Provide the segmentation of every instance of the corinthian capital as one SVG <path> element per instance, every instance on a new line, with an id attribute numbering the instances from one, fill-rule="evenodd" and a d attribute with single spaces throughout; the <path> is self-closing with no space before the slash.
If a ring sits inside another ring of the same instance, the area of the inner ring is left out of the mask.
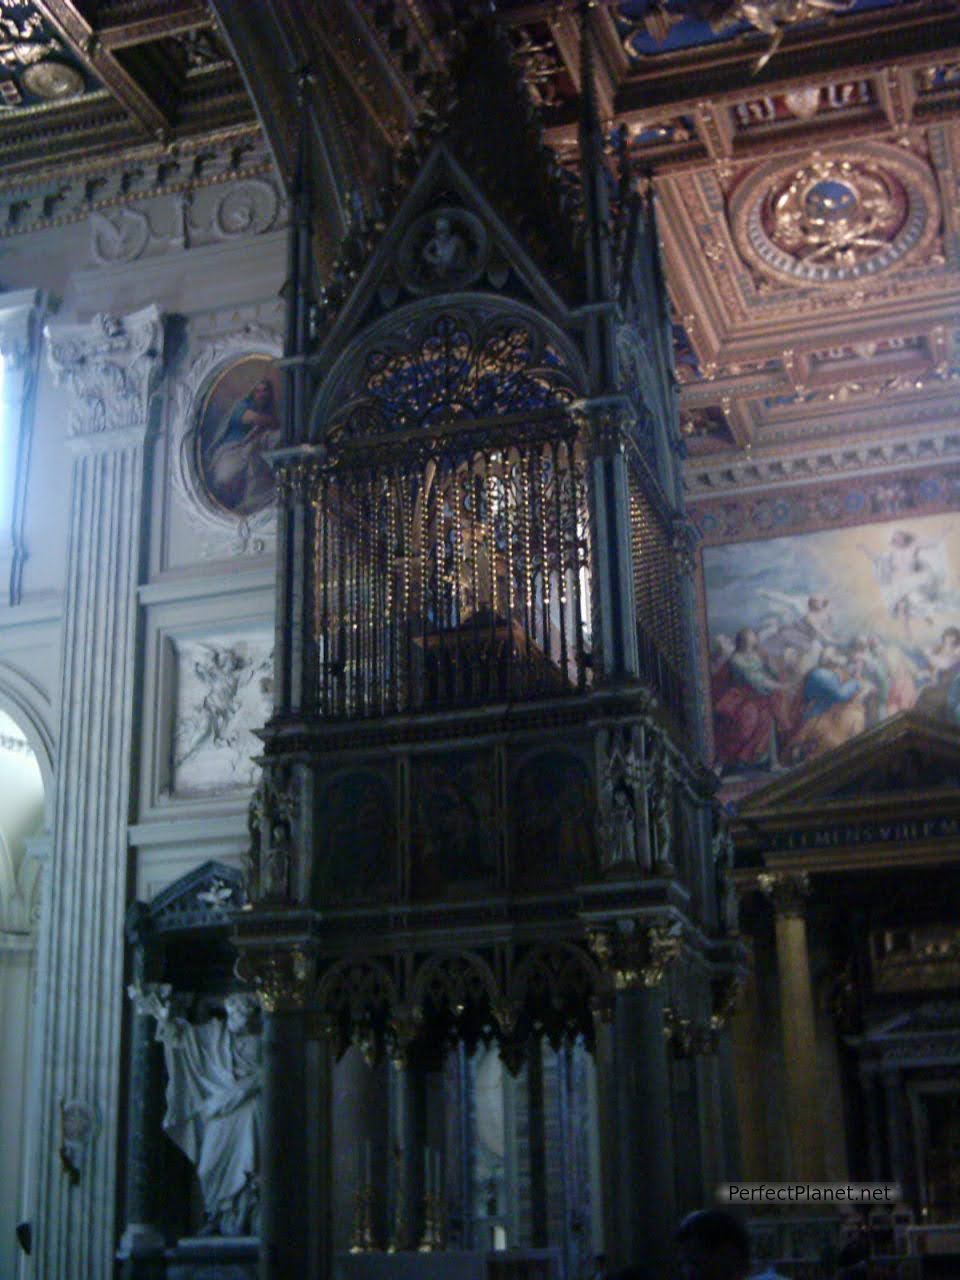
<path id="1" fill-rule="evenodd" d="M 786 916 L 803 916 L 805 909 L 805 901 L 810 894 L 811 888 L 808 874 L 804 872 L 763 872 L 757 876 L 758 887 L 771 899 L 776 914 Z"/>
<path id="2" fill-rule="evenodd" d="M 67 388 L 74 397 L 69 420 L 69 437 L 97 442 L 110 433 L 141 434 L 146 430 L 150 400 L 160 368 L 163 342 L 163 327 L 161 313 L 154 305 L 124 317 L 101 315 L 84 324 L 48 326 L 46 330 L 48 361 L 57 385 Z"/>

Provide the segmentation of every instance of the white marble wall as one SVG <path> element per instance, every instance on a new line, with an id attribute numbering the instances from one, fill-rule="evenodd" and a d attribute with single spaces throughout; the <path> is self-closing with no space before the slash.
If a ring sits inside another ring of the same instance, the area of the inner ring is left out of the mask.
<path id="1" fill-rule="evenodd" d="M 269 705 L 268 661 L 273 626 L 273 544 L 269 516 L 256 524 L 214 516 L 182 484 L 183 442 L 205 371 L 243 350 L 279 350 L 284 262 L 283 201 L 245 179 L 198 191 L 186 207 L 169 195 L 139 204 L 149 226 L 111 211 L 112 229 L 96 218 L 5 239 L 0 246 L 3 290 L 44 290 L 51 332 L 156 305 L 163 318 L 164 359 L 135 430 L 142 435 L 144 489 L 139 503 L 131 493 L 140 464 L 136 440 L 98 441 L 80 460 L 67 442 L 84 391 L 39 352 L 23 529 L 26 553 L 21 604 L 0 608 L 0 709 L 13 713 L 40 754 L 53 800 L 47 821 L 55 830 L 39 947 L 11 968 L 10 990 L 22 1006 L 34 953 L 40 968 L 39 1036 L 0 1050 L 0 1087 L 7 1069 L 32 1086 L 38 1073 L 27 1065 L 37 1051 L 43 1088 L 36 1100 L 24 1098 L 25 1142 L 36 1152 L 36 1177 L 0 1143 L 0 1203 L 34 1222 L 35 1256 L 20 1261 L 23 1277 L 107 1278 L 122 1224 L 113 1211 L 123 1174 L 117 1159 L 117 1103 L 122 1075 L 122 910 L 129 896 L 149 897 L 207 857 L 240 863 L 256 741 L 249 731 Z M 89 1104 L 98 1121 L 76 1188 L 69 1188 L 59 1157 L 59 1104 L 72 1097 Z M 204 674 L 218 662 L 226 673 L 204 709 Z M 207 715 L 216 724 L 192 752 Z M 0 1276 L 14 1273 L 0 1254 Z"/>

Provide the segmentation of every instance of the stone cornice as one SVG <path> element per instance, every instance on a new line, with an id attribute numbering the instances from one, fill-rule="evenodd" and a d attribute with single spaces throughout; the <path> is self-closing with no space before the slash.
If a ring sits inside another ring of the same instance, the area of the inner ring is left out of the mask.
<path id="1" fill-rule="evenodd" d="M 57 385 L 67 388 L 74 397 L 68 429 L 72 440 L 96 445 L 132 435 L 142 439 L 147 427 L 150 399 L 160 367 L 163 347 L 163 323 L 158 307 L 152 306 L 124 317 L 100 315 L 88 323 L 46 327 L 48 362 Z"/>

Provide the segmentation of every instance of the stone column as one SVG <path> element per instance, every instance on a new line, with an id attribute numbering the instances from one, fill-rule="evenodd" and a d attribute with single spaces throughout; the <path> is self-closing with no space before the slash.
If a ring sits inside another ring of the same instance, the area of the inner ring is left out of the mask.
<path id="1" fill-rule="evenodd" d="M 597 1078 L 607 1267 L 612 1273 L 641 1261 L 655 1274 L 669 1272 L 673 1261 L 673 1237 L 677 1223 L 676 1181 L 670 1069 L 665 1028 L 665 994 L 663 984 L 667 965 L 678 955 L 682 945 L 675 927 L 662 923 L 638 926 L 631 932 L 607 930 L 591 935 L 591 944 L 601 963 L 613 976 L 617 988 L 597 1022 Z"/>
<path id="2" fill-rule="evenodd" d="M 634 415 L 627 397 L 614 397 L 585 402 L 584 409 L 590 421 L 595 451 L 592 468 L 594 590 L 600 626 L 596 640 L 600 642 L 604 675 L 614 681 L 637 677 L 639 668 L 635 600 L 632 571 L 629 488 L 623 438 Z"/>
<path id="3" fill-rule="evenodd" d="M 264 1013 L 263 1143 L 261 1157 L 261 1231 L 260 1280 L 328 1280 L 332 1266 L 332 1040 L 304 1010 L 312 984 L 313 964 L 304 951 L 287 949 L 268 952 L 242 950 L 238 971 L 256 986 Z"/>
<path id="4" fill-rule="evenodd" d="M 820 1115 L 814 1007 L 808 952 L 804 902 L 810 891 L 806 873 L 761 873 L 758 886 L 771 898 L 774 908 L 780 1003 L 780 1013 L 787 1094 L 787 1114 L 791 1153 L 791 1168 L 788 1175 L 793 1179 L 822 1180 L 824 1173 L 824 1154 L 821 1124 L 811 1121 Z"/>
<path id="5" fill-rule="evenodd" d="M 123 318 L 99 317 L 90 323 L 48 329 L 48 357 L 56 381 L 69 392 L 69 443 L 74 452 L 64 616 L 60 730 L 48 920 L 44 926 L 46 987 L 41 1012 L 41 1118 L 35 1274 L 66 1280 L 109 1276 L 113 1268 L 123 993 L 123 924 L 127 893 L 127 826 L 131 796 L 132 735 L 137 673 L 137 592 L 142 553 L 144 444 L 163 342 L 161 314 L 153 307 Z M 72 1144 L 63 1143 L 62 1114 L 73 1120 Z"/>
<path id="6" fill-rule="evenodd" d="M 548 1242 L 547 1165 L 543 1048 L 540 1036 L 531 1036 L 526 1045 L 526 1067 L 529 1179 L 531 1215 L 531 1244 L 533 1248 L 545 1248 Z"/>
<path id="7" fill-rule="evenodd" d="M 38 337 L 41 296 L 35 289 L 0 294 L 0 420 L 3 466 L 0 470 L 0 603 L 13 605 L 20 602 L 22 569 L 25 556 L 23 536 L 24 496 L 32 433 L 33 404 L 39 349 Z"/>
<path id="8" fill-rule="evenodd" d="M 118 1254 L 124 1261 L 124 1275 L 162 1275 L 164 1238 L 156 1223 L 157 1194 L 156 1145 L 161 1139 L 162 1107 L 161 1053 L 155 1035 L 155 1018 L 134 1001 L 128 1051 L 125 1223 Z M 132 979 L 137 988 L 145 988 L 152 976 L 148 955 L 151 940 L 149 907 L 136 901 L 128 912 L 126 935 L 133 948 Z"/>
<path id="9" fill-rule="evenodd" d="M 895 1068 L 885 1068 L 881 1076 L 884 1098 L 888 1151 L 887 1165 L 889 1172 L 889 1176 L 903 1187 L 905 1197 L 910 1198 L 910 1193 L 906 1155 L 906 1137 L 904 1119 L 903 1094 L 900 1072 Z"/>
<path id="10" fill-rule="evenodd" d="M 323 452 L 311 446 L 301 446 L 278 455 L 276 465 L 278 501 L 278 548 L 277 557 L 274 715 L 282 719 L 308 717 L 315 712 L 318 693 L 318 653 L 315 632 L 315 539 L 314 518 L 318 464 Z"/>

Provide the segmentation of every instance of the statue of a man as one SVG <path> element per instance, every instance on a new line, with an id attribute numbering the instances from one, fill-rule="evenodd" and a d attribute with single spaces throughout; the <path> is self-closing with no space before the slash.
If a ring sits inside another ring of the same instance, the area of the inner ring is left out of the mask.
<path id="1" fill-rule="evenodd" d="M 259 1188 L 257 1177 L 261 1142 L 260 1094 L 263 1078 L 261 1039 L 255 1027 L 259 1006 L 254 996 L 233 993 L 224 1001 L 226 1020 L 214 1017 L 198 1025 L 172 1014 L 168 986 L 150 991 L 130 987 L 139 1011 L 157 1018 L 157 1039 L 163 1044 L 167 1073 L 165 1131 L 195 1166 L 202 1191 L 206 1218 L 201 1234 L 242 1235 L 256 1232 L 258 1226 Z"/>

